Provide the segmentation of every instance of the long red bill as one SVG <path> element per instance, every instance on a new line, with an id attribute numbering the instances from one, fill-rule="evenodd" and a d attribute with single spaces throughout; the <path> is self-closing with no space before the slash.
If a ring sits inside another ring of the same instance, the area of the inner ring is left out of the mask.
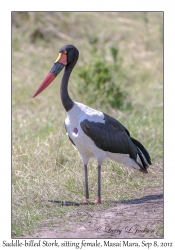
<path id="1" fill-rule="evenodd" d="M 33 97 L 33 98 L 37 96 L 40 93 L 47 87 L 48 87 L 51 82 L 52 82 L 65 66 L 66 65 L 61 62 L 61 64 L 59 60 L 57 63 L 56 61 L 48 74 L 44 80 L 41 84 L 36 92 Z"/>
<path id="2" fill-rule="evenodd" d="M 45 89 L 55 78 L 56 77 L 54 73 L 48 73 L 48 74 L 44 80 L 39 87 L 35 94 L 34 93 L 33 99 L 35 97 Z"/>

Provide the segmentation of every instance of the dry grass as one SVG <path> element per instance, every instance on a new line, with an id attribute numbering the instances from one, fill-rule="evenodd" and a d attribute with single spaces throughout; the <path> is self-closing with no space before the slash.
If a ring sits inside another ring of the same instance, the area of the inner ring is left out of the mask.
<path id="1" fill-rule="evenodd" d="M 104 56 L 107 60 L 111 60 L 108 50 L 109 46 L 117 44 L 121 61 L 121 65 L 127 76 L 127 80 L 123 87 L 129 93 L 134 109 L 126 112 L 111 109 L 109 114 L 120 120 L 128 129 L 132 135 L 142 142 L 150 152 L 153 162 L 149 174 L 145 175 L 112 162 L 108 161 L 102 166 L 102 200 L 121 200 L 133 197 L 136 193 L 149 187 L 162 185 L 163 171 L 163 58 L 162 45 L 163 35 L 162 24 L 163 20 L 162 13 L 123 12 L 115 13 L 91 12 L 87 13 L 77 12 L 64 12 L 48 13 L 44 12 L 26 13 L 12 12 L 13 23 L 12 34 L 12 79 L 13 83 L 12 104 L 12 127 L 13 131 L 12 146 L 13 151 L 12 180 L 12 235 L 19 235 L 30 232 L 36 227 L 40 220 L 62 215 L 72 208 L 60 208 L 44 201 L 49 199 L 82 201 L 84 194 L 83 179 L 83 167 L 77 151 L 73 148 L 66 135 L 63 124 L 66 115 L 59 98 L 59 89 L 60 75 L 51 86 L 34 100 L 32 96 L 56 59 L 59 48 L 65 44 L 71 43 L 78 47 L 80 54 L 79 61 L 71 77 L 69 90 L 73 99 L 84 103 L 83 97 L 77 95 L 76 84 L 78 66 L 91 63 L 91 42 L 93 38 L 98 37 L 97 48 L 100 56 Z M 96 196 L 97 182 L 96 161 L 89 164 L 89 178 L 90 196 L 93 200 Z M 98 103 L 94 103 L 94 108 L 98 108 Z"/>

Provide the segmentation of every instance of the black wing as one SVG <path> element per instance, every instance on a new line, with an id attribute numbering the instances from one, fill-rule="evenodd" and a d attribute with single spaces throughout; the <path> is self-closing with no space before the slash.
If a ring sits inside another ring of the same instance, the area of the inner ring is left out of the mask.
<path id="1" fill-rule="evenodd" d="M 105 123 L 99 123 L 91 122 L 87 120 L 85 120 L 81 122 L 81 127 L 85 134 L 91 138 L 94 142 L 96 146 L 105 151 L 107 151 L 112 153 L 116 153 L 129 154 L 131 158 L 135 160 L 135 162 L 137 158 L 137 154 L 139 155 L 142 162 L 144 168 L 145 168 L 149 165 L 144 161 L 142 155 L 138 149 L 139 148 L 145 157 L 148 163 L 151 164 L 151 160 L 149 154 L 142 144 L 133 138 L 130 137 L 130 134 L 128 130 L 118 121 L 112 117 L 108 115 L 104 114 L 104 117 Z"/>
<path id="2" fill-rule="evenodd" d="M 98 123 L 85 120 L 81 122 L 81 127 L 85 134 L 91 138 L 94 142 L 97 147 L 105 151 L 107 151 L 113 153 L 129 154 L 132 159 L 136 160 L 137 156 L 138 153 L 139 155 L 139 151 L 137 148 L 133 143 L 128 134 L 125 130 L 123 126 L 114 126 L 114 124 L 109 124 L 105 118 L 105 123 Z"/>
<path id="3" fill-rule="evenodd" d="M 114 126 L 114 127 L 126 132 L 132 142 L 132 144 L 138 148 L 139 148 L 139 149 L 142 153 L 141 155 L 139 151 L 139 153 L 137 152 L 140 157 L 142 164 L 145 168 L 146 166 L 147 168 L 148 164 L 152 165 L 150 156 L 148 152 L 145 148 L 140 142 L 135 139 L 131 137 L 130 138 L 130 134 L 128 130 L 118 121 L 112 117 L 106 114 L 104 114 L 104 119 L 106 124 Z M 146 163 L 144 159 L 143 159 L 142 155 L 143 153 L 144 157 L 145 157 L 147 162 Z M 133 147 L 132 149 L 134 150 Z"/>
<path id="4" fill-rule="evenodd" d="M 114 126 L 114 127 L 126 132 L 128 135 L 129 137 L 130 135 L 130 134 L 128 130 L 117 120 L 110 116 L 104 113 L 104 117 L 105 123 L 106 124 Z"/>
<path id="5" fill-rule="evenodd" d="M 150 156 L 148 152 L 145 148 L 140 142 L 135 139 L 131 137 L 132 142 L 139 148 L 144 155 L 147 161 L 151 166 L 151 163 L 152 165 L 151 160 Z"/>

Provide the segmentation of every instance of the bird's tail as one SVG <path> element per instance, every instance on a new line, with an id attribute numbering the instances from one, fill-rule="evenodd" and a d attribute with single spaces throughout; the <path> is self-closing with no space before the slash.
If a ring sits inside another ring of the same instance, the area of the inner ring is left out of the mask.
<path id="1" fill-rule="evenodd" d="M 137 162 L 141 169 L 141 171 L 146 172 L 147 172 L 147 169 L 151 163 L 152 165 L 150 156 L 148 152 L 145 148 L 140 142 L 135 139 L 131 137 L 132 142 L 133 142 L 138 149 L 139 150 L 139 154 L 138 155 L 139 159 L 137 159 Z"/>

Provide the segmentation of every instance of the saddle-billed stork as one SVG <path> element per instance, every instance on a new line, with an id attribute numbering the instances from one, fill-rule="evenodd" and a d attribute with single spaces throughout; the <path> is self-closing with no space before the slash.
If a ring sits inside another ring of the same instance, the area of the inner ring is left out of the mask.
<path id="1" fill-rule="evenodd" d="M 115 161 L 123 164 L 129 167 L 132 167 L 143 172 L 147 173 L 147 169 L 151 163 L 151 159 L 148 152 L 140 142 L 130 136 L 129 131 L 118 121 L 112 117 L 104 113 L 89 107 L 81 103 L 75 102 L 70 98 L 68 91 L 68 83 L 70 75 L 79 57 L 79 50 L 73 45 L 65 45 L 60 49 L 58 57 L 50 71 L 35 93 L 33 97 L 35 97 L 45 89 L 56 77 L 65 66 L 65 70 L 62 79 L 60 89 L 60 95 L 62 103 L 67 113 L 67 117 L 65 120 L 65 127 L 70 140 L 76 147 L 82 159 L 84 165 L 85 183 L 85 203 L 89 203 L 88 178 L 87 166 L 90 158 L 96 158 L 98 165 L 98 189 L 96 203 L 101 203 L 101 166 L 105 159 L 109 158 Z"/>

